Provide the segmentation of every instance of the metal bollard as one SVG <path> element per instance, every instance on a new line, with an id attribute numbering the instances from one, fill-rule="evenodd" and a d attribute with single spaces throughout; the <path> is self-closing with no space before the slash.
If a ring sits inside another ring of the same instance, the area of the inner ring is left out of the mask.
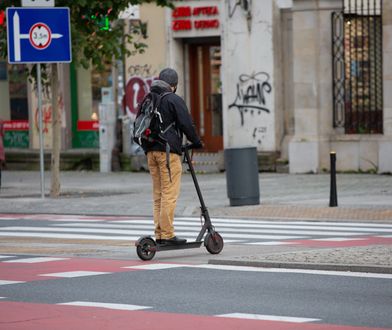
<path id="1" fill-rule="evenodd" d="M 337 207 L 338 205 L 337 196 L 336 177 L 336 152 L 331 150 L 330 155 L 330 173 L 331 177 L 330 182 L 330 199 L 329 206 L 332 207 Z"/>

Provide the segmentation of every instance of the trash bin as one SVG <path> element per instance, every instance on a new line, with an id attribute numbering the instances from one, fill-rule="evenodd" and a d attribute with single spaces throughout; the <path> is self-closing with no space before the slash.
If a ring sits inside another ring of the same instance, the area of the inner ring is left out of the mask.
<path id="1" fill-rule="evenodd" d="M 258 170 L 257 151 L 256 147 L 245 147 L 241 148 L 229 148 L 224 150 L 225 166 L 226 171 L 227 189 L 228 198 L 230 199 L 230 206 L 255 205 L 260 203 L 260 198 L 258 174 Z"/>

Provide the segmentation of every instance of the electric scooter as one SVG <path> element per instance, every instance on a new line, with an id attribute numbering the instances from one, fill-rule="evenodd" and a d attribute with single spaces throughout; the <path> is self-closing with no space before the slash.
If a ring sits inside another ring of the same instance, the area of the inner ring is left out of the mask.
<path id="1" fill-rule="evenodd" d="M 150 236 L 141 237 L 135 244 L 137 254 L 141 260 L 147 261 L 152 259 L 158 251 L 178 250 L 182 249 L 199 248 L 203 243 L 209 253 L 214 254 L 218 254 L 222 251 L 224 244 L 223 239 L 219 233 L 215 231 L 214 226 L 213 226 L 198 183 L 190 155 L 189 150 L 192 149 L 192 144 L 188 144 L 182 147 L 184 154 L 184 160 L 187 164 L 192 177 L 201 206 L 201 219 L 205 219 L 200 231 L 195 241 L 182 244 L 159 244 Z"/>

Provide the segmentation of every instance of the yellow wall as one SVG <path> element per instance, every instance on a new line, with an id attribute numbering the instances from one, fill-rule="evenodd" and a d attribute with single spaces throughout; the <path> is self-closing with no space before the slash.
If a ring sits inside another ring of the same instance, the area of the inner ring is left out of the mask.
<path id="1" fill-rule="evenodd" d="M 143 78 L 149 78 L 157 76 L 160 70 L 166 67 L 167 60 L 167 56 L 166 52 L 167 48 L 167 40 L 165 26 L 165 9 L 161 7 L 158 7 L 154 4 L 145 4 L 140 6 L 140 18 L 142 22 L 147 23 L 147 31 L 148 39 L 140 39 L 141 42 L 146 43 L 148 47 L 143 54 L 137 54 L 126 59 L 125 74 L 126 82 L 133 76 L 137 75 Z"/>

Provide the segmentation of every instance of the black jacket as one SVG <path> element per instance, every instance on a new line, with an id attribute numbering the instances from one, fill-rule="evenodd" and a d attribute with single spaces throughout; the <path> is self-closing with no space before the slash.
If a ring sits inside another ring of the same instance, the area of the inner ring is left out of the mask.
<path id="1" fill-rule="evenodd" d="M 182 155 L 181 147 L 183 139 L 183 133 L 189 141 L 196 145 L 201 145 L 200 139 L 197 134 L 191 117 L 187 107 L 183 99 L 174 93 L 170 93 L 163 96 L 159 109 L 163 120 L 163 128 L 166 129 L 170 124 L 175 123 L 165 132 L 164 137 L 168 142 L 170 146 L 170 152 Z M 156 79 L 151 86 L 151 92 L 162 94 L 172 91 L 170 87 L 167 83 Z M 164 143 L 156 142 L 145 142 L 142 147 L 147 154 L 150 151 L 166 151 L 166 147 Z"/>

